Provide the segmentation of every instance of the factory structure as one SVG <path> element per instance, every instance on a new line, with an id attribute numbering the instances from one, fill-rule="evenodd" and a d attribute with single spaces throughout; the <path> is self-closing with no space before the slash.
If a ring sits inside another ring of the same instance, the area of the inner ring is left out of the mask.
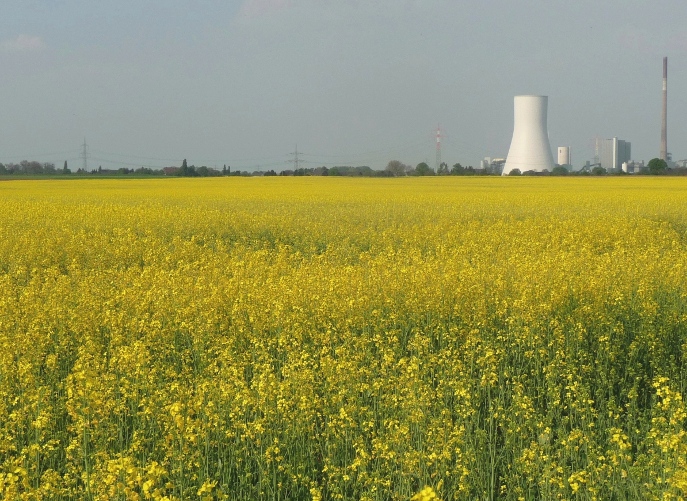
<path id="1" fill-rule="evenodd" d="M 494 162 L 499 169 L 502 165 L 502 175 L 508 175 L 516 169 L 521 173 L 528 172 L 540 173 L 553 171 L 554 165 L 570 167 L 572 163 L 570 146 L 559 146 L 557 150 L 557 160 L 555 164 L 551 151 L 547 126 L 548 96 L 536 95 L 520 95 L 514 97 L 514 123 L 512 139 L 507 157 L 504 162 Z M 594 163 L 587 162 L 583 170 L 589 170 L 594 167 L 601 167 L 610 173 L 615 172 L 636 173 L 644 169 L 644 162 L 632 161 L 631 142 L 615 137 L 608 139 L 596 138 Z M 669 168 L 674 166 L 667 144 L 667 56 L 663 60 L 663 92 L 661 122 L 661 136 L 659 158 L 667 162 Z M 482 161 L 482 169 L 490 167 L 493 173 L 492 159 L 488 157 Z M 687 160 L 681 161 L 687 166 Z"/>
<path id="2" fill-rule="evenodd" d="M 566 146 L 558 146 L 557 165 L 572 165 L 571 160 L 570 147 Z"/>
<path id="3" fill-rule="evenodd" d="M 667 72 L 668 64 L 667 57 L 664 57 L 663 62 L 663 92 L 662 115 L 661 141 L 659 158 L 667 162 L 671 161 L 667 146 Z"/>
<path id="4" fill-rule="evenodd" d="M 617 172 L 621 170 L 623 163 L 627 163 L 631 161 L 631 143 L 615 137 L 611 139 L 597 139 L 595 147 L 596 154 L 594 161 L 609 172 Z"/>
<path id="5" fill-rule="evenodd" d="M 501 174 L 503 170 L 506 160 L 505 158 L 500 158 L 484 157 L 484 159 L 480 161 L 480 170 L 493 174 Z"/>
<path id="6" fill-rule="evenodd" d="M 514 97 L 514 129 L 510 149 L 501 175 L 509 175 L 512 170 L 517 169 L 522 173 L 527 171 L 542 172 L 553 170 L 554 162 L 548 137 L 547 120 L 548 96 L 523 95 Z M 609 139 L 597 139 L 595 147 L 595 165 L 601 166 L 609 172 L 629 172 L 627 167 L 631 162 L 631 142 L 615 138 Z M 571 149 L 567 146 L 559 146 L 557 152 L 557 165 L 571 165 Z M 634 168 L 629 171 L 634 173 Z"/>

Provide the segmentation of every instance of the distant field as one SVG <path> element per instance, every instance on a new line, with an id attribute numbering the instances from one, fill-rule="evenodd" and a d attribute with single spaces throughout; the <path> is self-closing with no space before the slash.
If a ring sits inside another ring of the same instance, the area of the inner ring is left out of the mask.
<path id="1" fill-rule="evenodd" d="M 687 489 L 687 178 L 455 178 L 369 179 L 249 178 L 13 181 L 0 184 L 0 499 L 206 499 L 403 500 L 430 486 L 441 499 L 682 499 Z"/>

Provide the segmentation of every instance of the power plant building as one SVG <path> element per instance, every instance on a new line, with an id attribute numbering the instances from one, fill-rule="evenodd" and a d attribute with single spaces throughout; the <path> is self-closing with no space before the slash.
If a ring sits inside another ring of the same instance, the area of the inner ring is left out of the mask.
<path id="1" fill-rule="evenodd" d="M 562 147 L 558 147 L 558 165 L 571 165 L 570 147 L 564 146 L 560 146 Z"/>
<path id="2" fill-rule="evenodd" d="M 480 161 L 480 169 L 488 173 L 500 175 L 503 171 L 506 159 L 502 158 L 498 158 L 484 157 L 484 159 Z"/>
<path id="3" fill-rule="evenodd" d="M 631 161 L 631 143 L 615 137 L 611 139 L 597 139 L 596 144 L 596 148 L 599 165 L 609 171 L 621 171 L 623 163 Z"/>
<path id="4" fill-rule="evenodd" d="M 508 175 L 512 170 L 517 169 L 522 173 L 529 171 L 541 172 L 546 170 L 552 171 L 554 163 L 548 136 L 547 122 L 548 102 L 548 96 L 530 95 L 522 95 L 514 97 L 514 127 L 512 139 L 508 155 L 501 175 Z"/>

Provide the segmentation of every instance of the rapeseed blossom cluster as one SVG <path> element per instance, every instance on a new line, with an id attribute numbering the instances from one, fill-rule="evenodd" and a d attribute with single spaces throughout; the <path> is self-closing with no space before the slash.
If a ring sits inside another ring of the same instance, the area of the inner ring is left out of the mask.
<path id="1" fill-rule="evenodd" d="M 687 494 L 687 184 L 683 179 L 440 178 L 424 179 L 226 178 L 218 179 L 22 181 L 0 183 L 0 498 L 25 500 L 342 499 L 385 500 L 432 499 L 683 499 Z"/>

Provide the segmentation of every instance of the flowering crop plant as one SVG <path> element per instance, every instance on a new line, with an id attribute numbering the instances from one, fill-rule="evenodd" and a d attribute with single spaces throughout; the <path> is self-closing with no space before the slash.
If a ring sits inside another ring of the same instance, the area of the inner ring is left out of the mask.
<path id="1" fill-rule="evenodd" d="M 351 179 L 322 177 L 8 181 L 0 183 L 0 498 L 8 500 L 376 500 L 685 499 L 687 488 L 687 180 L 639 176 L 607 178 L 452 178 Z"/>

